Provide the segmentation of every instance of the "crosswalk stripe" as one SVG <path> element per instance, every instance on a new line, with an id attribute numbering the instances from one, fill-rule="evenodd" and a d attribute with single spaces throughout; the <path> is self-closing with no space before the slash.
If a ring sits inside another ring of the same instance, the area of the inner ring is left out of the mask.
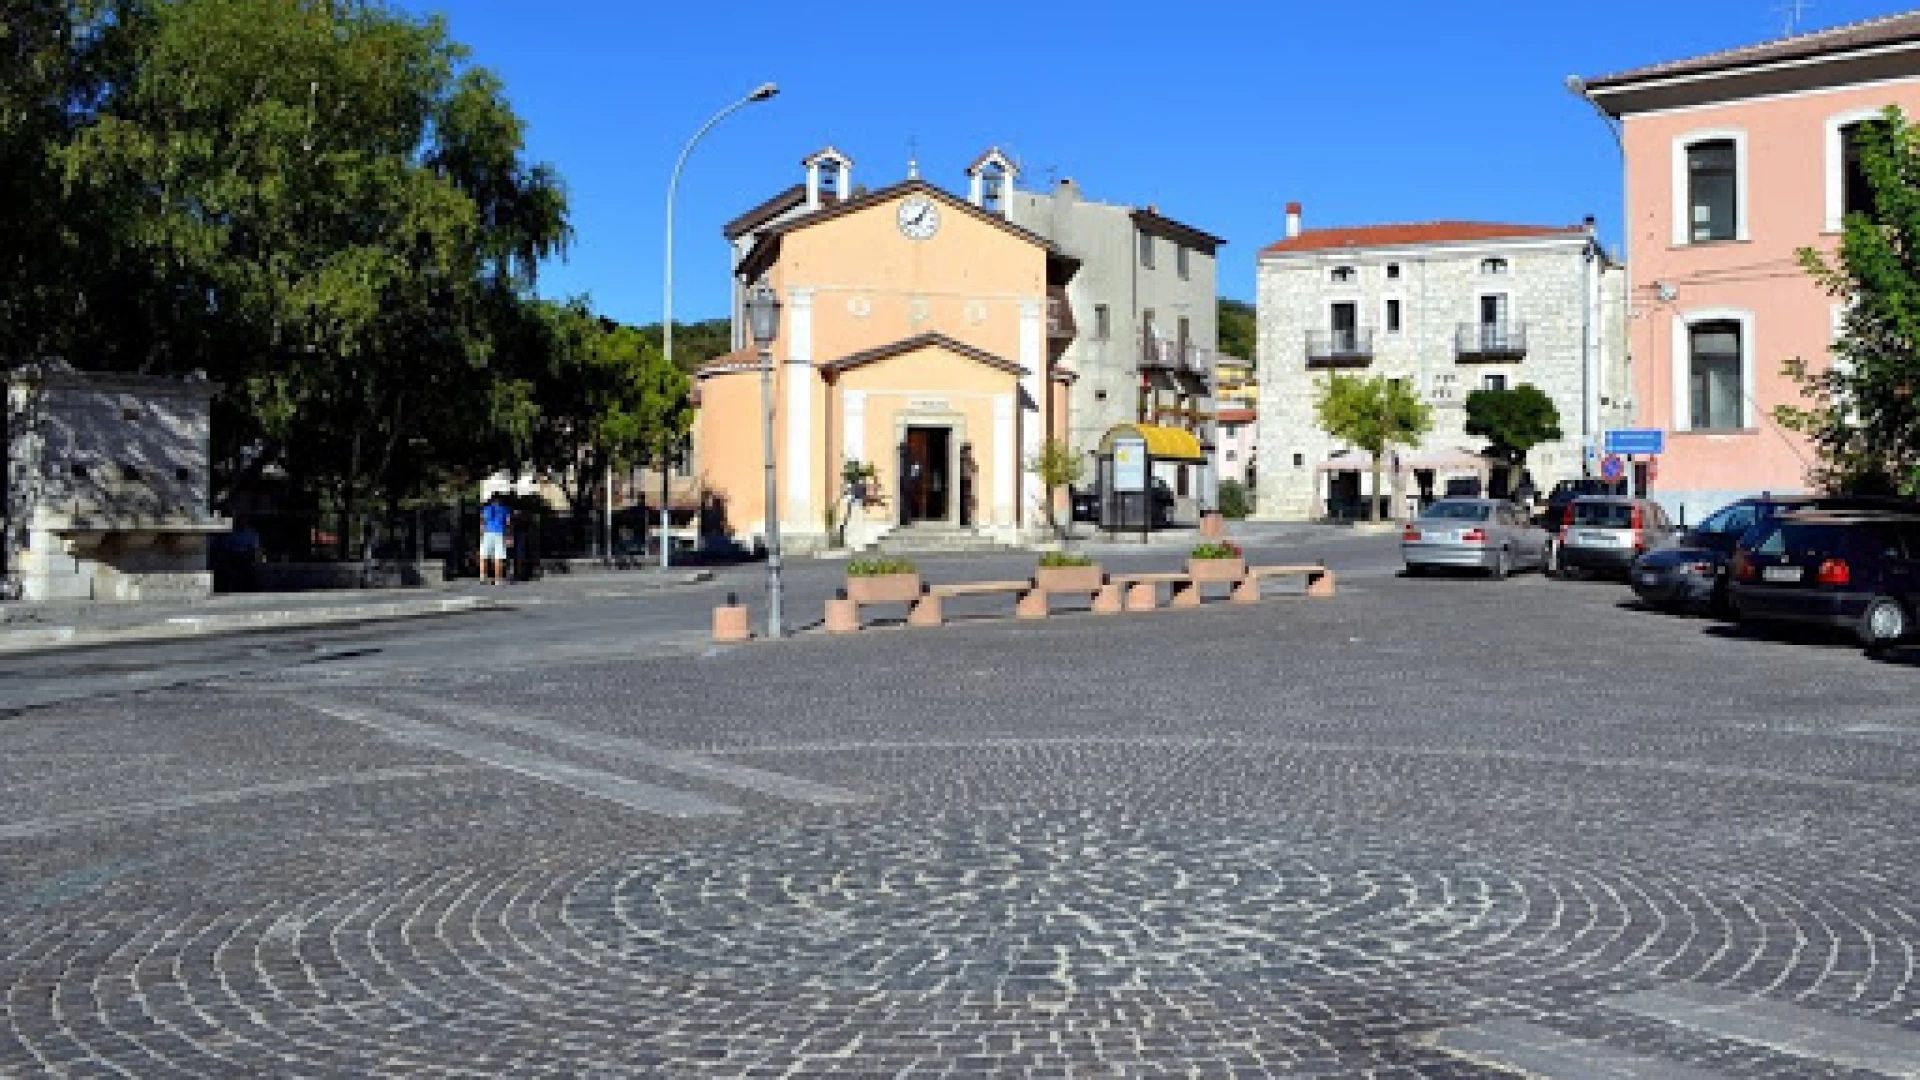
<path id="1" fill-rule="evenodd" d="M 443 728 L 385 711 L 291 699 L 298 705 L 369 728 L 394 741 L 430 747 L 644 813 L 680 818 L 738 814 L 738 808 L 702 796 L 636 781 L 608 772 L 579 766 L 501 742 Z"/>
<path id="2" fill-rule="evenodd" d="M 1596 1042 L 1578 1039 L 1546 1027 L 1514 1019 L 1502 1019 L 1470 1026 L 1443 1030 L 1428 1038 L 1430 1046 L 1472 1063 L 1513 1071 L 1536 1080 L 1730 1080 L 1726 1074 L 1685 1065 L 1666 1059 L 1627 1053 Z"/>
<path id="3" fill-rule="evenodd" d="M 861 794 L 799 778 L 651 745 L 630 738 L 564 726 L 542 718 L 504 715 L 418 695 L 387 693 L 384 700 L 399 701 L 449 717 L 465 719 L 538 737 L 544 740 L 592 752 L 637 761 L 660 770 L 690 776 L 778 798 L 818 805 L 850 805 L 870 801 Z"/>
<path id="4" fill-rule="evenodd" d="M 1749 1044 L 1789 1055 L 1910 1080 L 1920 1080 L 1920 1036 L 1896 1027 L 1705 986 L 1681 984 L 1614 998 L 1603 1003 L 1609 1007 L 1721 1039 Z"/>

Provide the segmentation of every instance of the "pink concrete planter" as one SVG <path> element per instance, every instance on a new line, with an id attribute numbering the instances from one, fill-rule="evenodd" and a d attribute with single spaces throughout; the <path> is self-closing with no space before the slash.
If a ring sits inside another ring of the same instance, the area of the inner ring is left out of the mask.
<path id="1" fill-rule="evenodd" d="M 916 573 L 848 576 L 846 588 L 848 599 L 859 605 L 886 604 L 911 604 L 919 598 L 922 592 L 920 576 Z"/>
<path id="2" fill-rule="evenodd" d="M 1188 572 L 1196 585 L 1215 584 L 1237 584 L 1246 574 L 1244 558 L 1188 558 Z"/>
<path id="3" fill-rule="evenodd" d="M 1100 590 L 1104 581 L 1103 570 L 1096 564 L 1087 566 L 1045 566 L 1036 568 L 1035 581 L 1038 588 L 1046 592 L 1075 593 L 1092 593 Z"/>

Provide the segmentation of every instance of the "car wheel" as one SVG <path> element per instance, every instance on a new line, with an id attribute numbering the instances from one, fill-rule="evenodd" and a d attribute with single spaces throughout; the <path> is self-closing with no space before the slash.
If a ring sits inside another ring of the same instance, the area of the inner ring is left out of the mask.
<path id="1" fill-rule="evenodd" d="M 1511 556 L 1507 549 L 1503 548 L 1496 553 L 1495 560 L 1489 572 L 1491 578 L 1495 580 L 1505 580 L 1511 572 Z"/>
<path id="2" fill-rule="evenodd" d="M 1900 602 L 1890 597 L 1877 596 L 1870 602 L 1861 618 L 1857 632 L 1864 646 L 1870 651 L 1881 651 L 1906 636 L 1908 631 L 1908 617 Z"/>

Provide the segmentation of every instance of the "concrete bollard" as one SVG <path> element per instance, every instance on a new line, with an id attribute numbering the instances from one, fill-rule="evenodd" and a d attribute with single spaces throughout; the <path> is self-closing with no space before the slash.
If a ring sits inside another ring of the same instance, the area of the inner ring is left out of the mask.
<path id="1" fill-rule="evenodd" d="M 826 632 L 831 635 L 849 635 L 858 633 L 861 628 L 858 605 L 846 596 L 844 590 L 840 590 L 836 597 L 827 601 L 824 620 Z"/>
<path id="2" fill-rule="evenodd" d="M 1020 619 L 1033 620 L 1042 620 L 1048 618 L 1050 613 L 1049 594 L 1036 586 L 1020 596 L 1016 606 L 1016 617 Z"/>
<path id="3" fill-rule="evenodd" d="M 1336 575 L 1329 569 L 1325 569 L 1321 576 L 1309 584 L 1306 595 L 1311 598 L 1329 598 L 1336 595 Z"/>
<path id="4" fill-rule="evenodd" d="M 1202 514 L 1199 524 L 1199 533 L 1201 537 L 1209 539 L 1216 539 L 1224 537 L 1225 533 L 1223 516 L 1217 513 Z"/>
<path id="5" fill-rule="evenodd" d="M 1124 610 L 1124 606 L 1121 587 L 1111 583 L 1105 583 L 1094 598 L 1092 609 L 1095 614 L 1121 614 Z"/>
<path id="6" fill-rule="evenodd" d="M 748 608 L 739 604 L 735 594 L 729 592 L 726 604 L 716 607 L 713 612 L 713 639 L 717 642 L 741 642 L 751 639 Z"/>

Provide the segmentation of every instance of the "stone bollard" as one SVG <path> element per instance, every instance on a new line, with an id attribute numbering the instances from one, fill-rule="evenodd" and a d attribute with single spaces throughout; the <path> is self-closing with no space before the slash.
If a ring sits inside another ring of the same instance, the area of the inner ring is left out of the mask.
<path id="1" fill-rule="evenodd" d="M 1199 532 L 1201 537 L 1209 539 L 1216 539 L 1224 537 L 1225 533 L 1223 516 L 1217 513 L 1210 513 L 1202 516 L 1199 523 Z"/>
<path id="2" fill-rule="evenodd" d="M 713 612 L 713 639 L 717 642 L 741 642 L 751 639 L 748 608 L 739 604 L 735 594 L 729 592 L 725 605 L 716 607 Z"/>
<path id="3" fill-rule="evenodd" d="M 1092 609 L 1095 614 L 1119 614 L 1125 611 L 1121 586 L 1109 582 L 1102 585 L 1093 602 Z"/>
<path id="4" fill-rule="evenodd" d="M 846 596 L 845 589 L 837 590 L 836 596 L 827 601 L 824 620 L 826 632 L 831 635 L 848 635 L 858 633 L 861 629 L 858 605 Z"/>
<path id="5" fill-rule="evenodd" d="M 1306 595 L 1312 598 L 1328 598 L 1336 595 L 1336 575 L 1329 569 L 1325 569 L 1322 563 L 1324 573 L 1319 578 L 1311 582 L 1307 588 Z"/>

